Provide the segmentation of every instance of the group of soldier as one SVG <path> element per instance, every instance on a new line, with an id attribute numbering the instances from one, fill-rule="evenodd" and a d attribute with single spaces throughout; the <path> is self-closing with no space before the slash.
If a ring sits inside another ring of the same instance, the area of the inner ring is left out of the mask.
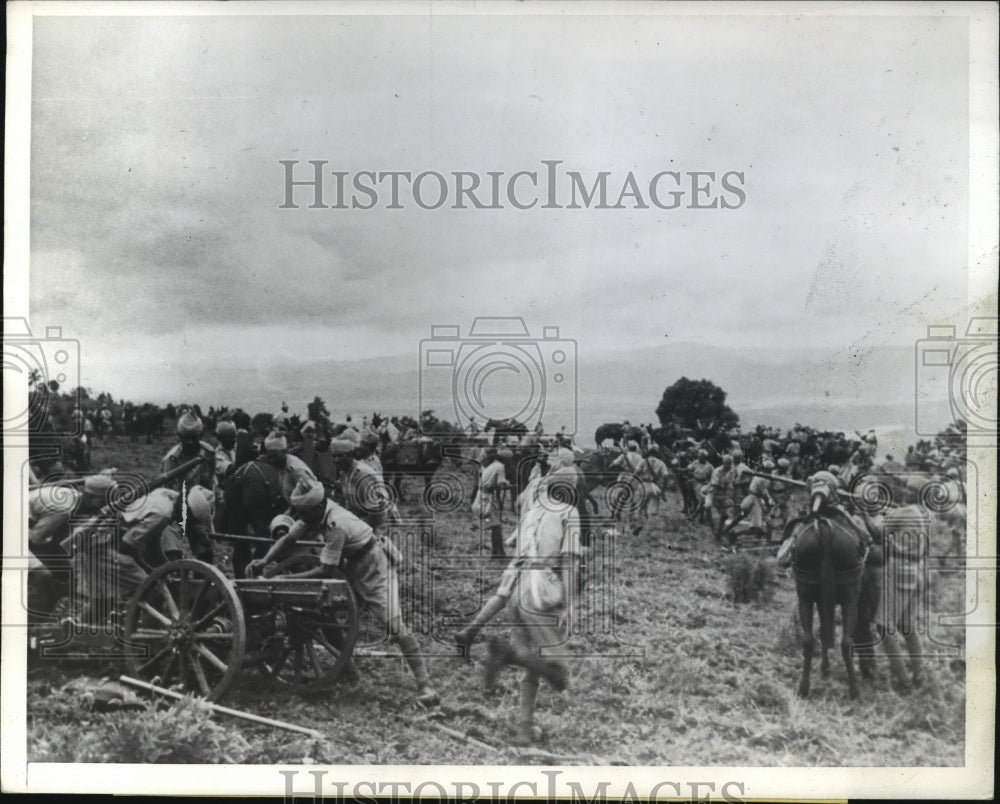
<path id="1" fill-rule="evenodd" d="M 190 409 L 178 411 L 177 440 L 159 462 L 160 477 L 137 499 L 129 499 L 122 474 L 110 469 L 84 477 L 81 488 L 35 481 L 29 493 L 29 542 L 36 563 L 28 585 L 38 595 L 73 593 L 73 616 L 92 624 L 114 612 L 137 591 L 150 571 L 187 553 L 206 562 L 213 562 L 213 539 L 225 501 L 226 482 L 237 469 L 236 446 L 241 434 L 233 423 L 224 419 L 215 424 L 215 445 L 204 439 L 204 424 Z M 385 487 L 378 452 L 380 437 L 371 427 L 346 429 L 328 445 L 336 470 L 336 485 L 324 484 L 305 461 L 291 453 L 281 419 L 261 444 L 258 458 L 275 468 L 286 510 L 271 521 L 268 534 L 273 540 L 264 554 L 233 566 L 238 574 L 273 576 L 279 560 L 295 552 L 298 541 L 323 541 L 318 566 L 292 577 L 324 577 L 339 571 L 348 579 L 357 599 L 399 647 L 416 681 L 416 700 L 423 706 L 436 706 L 440 697 L 432 686 L 419 643 L 405 624 L 400 605 L 398 567 L 402 557 L 385 531 L 399 515 Z M 580 557 L 579 524 L 574 507 L 549 496 L 549 478 L 533 477 L 520 525 L 506 542 L 517 553 L 496 595 L 487 607 L 486 620 L 509 603 L 515 635 L 510 643 L 494 638 L 489 644 L 487 681 L 492 685 L 503 665 L 519 665 L 525 669 L 518 737 L 527 743 L 537 735 L 531 723 L 539 680 L 545 678 L 556 690 L 566 687 L 566 669 L 537 655 L 554 615 L 558 622 Z M 467 652 L 484 620 L 480 617 L 458 642 Z M 353 661 L 344 673 L 349 684 L 359 680 Z M 563 465 L 572 466 L 572 451 L 564 450 Z M 59 586 L 68 575 L 73 582 Z M 480 499 L 493 499 L 488 491 Z"/>
<path id="2" fill-rule="evenodd" d="M 177 422 L 177 441 L 160 460 L 160 477 L 141 497 L 116 506 L 123 490 L 113 469 L 86 476 L 80 489 L 36 483 L 29 495 L 29 538 L 37 572 L 50 587 L 59 569 L 72 576 L 78 617 L 94 620 L 132 596 L 152 569 L 186 553 L 212 563 L 213 539 L 224 506 L 226 482 L 237 469 L 238 427 L 226 418 L 215 424 L 215 445 L 204 440 L 204 423 L 191 409 L 181 409 Z M 539 682 L 544 678 L 555 691 L 567 687 L 566 669 L 556 661 L 543 658 L 541 647 L 562 643 L 571 590 L 582 586 L 588 500 L 597 514 L 571 441 L 561 440 L 543 451 L 520 495 L 515 526 L 506 535 L 498 491 L 511 487 L 500 454 L 505 445 L 484 447 L 478 456 L 481 467 L 471 508 L 495 558 L 510 562 L 495 593 L 454 641 L 467 658 L 482 626 L 506 609 L 513 639 L 490 638 L 485 666 L 487 684 L 492 685 L 505 665 L 524 668 L 517 739 L 526 743 L 538 738 L 532 719 Z M 267 536 L 273 540 L 263 555 L 234 554 L 233 567 L 237 575 L 272 575 L 300 541 L 322 541 L 318 566 L 292 577 L 324 577 L 342 571 L 361 603 L 399 647 L 416 681 L 416 701 L 427 707 L 439 703 L 417 641 L 403 620 L 399 592 L 399 554 L 386 530 L 400 516 L 384 483 L 378 449 L 384 440 L 370 421 L 344 427 L 328 446 L 336 470 L 334 483 L 321 480 L 307 463 L 289 451 L 286 405 L 256 456 L 276 469 L 285 510 L 271 521 Z M 706 524 L 720 544 L 742 521 L 752 535 L 767 536 L 772 523 L 786 521 L 793 481 L 790 459 L 769 454 L 752 470 L 738 449 L 723 455 L 717 467 L 696 447 L 665 454 L 657 445 L 628 442 L 615 453 L 607 468 L 618 475 L 618 494 L 611 496 L 612 515 L 635 534 L 660 514 L 671 477 L 675 478 L 683 512 L 690 520 Z M 344 674 L 351 684 L 359 680 L 353 662 Z M 524 438 L 550 444 L 539 429 Z M 832 466 L 830 477 L 847 474 Z"/>

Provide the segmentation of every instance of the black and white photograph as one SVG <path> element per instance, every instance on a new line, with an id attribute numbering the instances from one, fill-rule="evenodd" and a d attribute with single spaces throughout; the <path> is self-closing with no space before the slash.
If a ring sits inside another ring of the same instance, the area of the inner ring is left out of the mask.
<path id="1" fill-rule="evenodd" d="M 995 742 L 998 114 L 997 3 L 524 3 L 9 2 L 5 185 L 2 776 L 3 792 L 256 795 L 480 801 L 546 799 L 987 798 L 993 795 Z"/>

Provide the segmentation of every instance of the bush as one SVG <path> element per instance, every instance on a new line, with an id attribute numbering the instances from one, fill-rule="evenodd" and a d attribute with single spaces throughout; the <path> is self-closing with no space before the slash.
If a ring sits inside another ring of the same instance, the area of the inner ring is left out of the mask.
<path id="1" fill-rule="evenodd" d="M 765 679 L 758 682 L 748 693 L 749 700 L 760 710 L 782 713 L 783 714 L 789 712 L 789 695 L 788 690 L 773 681 Z"/>
<path id="2" fill-rule="evenodd" d="M 726 569 L 729 585 L 729 593 L 732 600 L 737 603 L 766 602 L 773 598 L 775 577 L 774 564 L 771 559 L 755 557 L 748 553 L 738 553 L 728 558 Z"/>
<path id="3" fill-rule="evenodd" d="M 225 728 L 211 720 L 211 710 L 205 702 L 191 697 L 186 697 L 168 708 L 160 709 L 152 702 L 141 712 L 116 712 L 101 716 L 91 713 L 91 728 L 81 729 L 81 723 L 61 724 L 43 729 L 33 728 L 29 730 L 29 758 L 36 762 L 84 762 L 233 764 L 242 763 L 249 751 L 249 744 L 238 732 Z"/>

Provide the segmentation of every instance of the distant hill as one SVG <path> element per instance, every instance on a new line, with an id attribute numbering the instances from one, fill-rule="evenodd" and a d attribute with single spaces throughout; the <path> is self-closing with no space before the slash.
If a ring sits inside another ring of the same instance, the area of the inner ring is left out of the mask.
<path id="1" fill-rule="evenodd" d="M 884 346 L 859 355 L 845 352 L 819 354 L 792 346 L 776 350 L 728 349 L 692 344 L 671 344 L 651 348 L 589 355 L 582 347 L 579 356 L 579 415 L 576 425 L 580 443 L 589 444 L 596 427 L 604 421 L 656 422 L 654 411 L 664 389 L 682 376 L 709 379 L 727 391 L 729 403 L 747 426 L 763 423 L 786 427 L 798 422 L 829 429 L 913 428 L 914 351 L 910 347 Z M 350 413 L 357 419 L 375 410 L 393 414 L 418 414 L 420 380 L 419 357 L 416 353 L 376 359 L 299 362 L 259 366 L 255 369 L 220 366 L 188 376 L 188 396 L 182 391 L 176 398 L 151 401 L 196 401 L 204 406 L 226 404 L 254 411 L 274 411 L 283 399 L 300 412 L 316 394 L 322 396 L 336 419 Z M 492 403 L 499 413 L 519 411 L 532 392 L 525 373 L 499 372 L 487 378 L 484 405 Z M 452 371 L 438 367 L 424 373 L 424 408 L 433 408 L 440 418 L 456 420 L 462 416 L 452 403 Z M 571 392 L 552 392 L 542 420 L 551 432 L 565 423 L 572 428 Z M 943 399 L 938 404 L 941 428 L 951 420 L 949 408 Z"/>

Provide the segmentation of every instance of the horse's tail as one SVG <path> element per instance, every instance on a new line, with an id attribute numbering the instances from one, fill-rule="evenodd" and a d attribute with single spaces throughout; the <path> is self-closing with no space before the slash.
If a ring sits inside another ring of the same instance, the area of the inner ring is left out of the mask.
<path id="1" fill-rule="evenodd" d="M 820 601 L 819 612 L 821 640 L 824 648 L 830 648 L 834 640 L 834 617 L 836 602 L 836 578 L 833 560 L 832 539 L 830 524 L 823 516 L 815 519 L 818 538 L 821 550 L 821 558 L 819 574 L 820 588 Z"/>

